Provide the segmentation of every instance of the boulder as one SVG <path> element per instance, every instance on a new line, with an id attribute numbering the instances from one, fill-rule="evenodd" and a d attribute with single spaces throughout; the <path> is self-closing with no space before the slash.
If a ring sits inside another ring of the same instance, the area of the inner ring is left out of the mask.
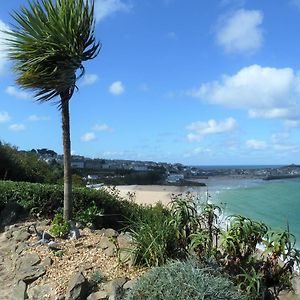
<path id="1" fill-rule="evenodd" d="M 109 300 L 121 300 L 123 297 L 125 293 L 123 289 L 124 284 L 125 284 L 128 279 L 124 277 L 120 278 L 118 278 L 111 281 L 107 284 L 106 283 L 105 289 L 109 296 Z"/>
<path id="2" fill-rule="evenodd" d="M 104 249 L 114 246 L 114 245 L 109 237 L 103 236 L 100 239 L 99 244 L 98 242 L 98 247 L 104 250 Z"/>
<path id="3" fill-rule="evenodd" d="M 137 281 L 137 278 L 135 278 L 133 279 L 128 281 L 123 285 L 123 289 L 125 290 L 130 289 L 132 289 Z"/>
<path id="4" fill-rule="evenodd" d="M 113 229 L 109 228 L 104 230 L 103 231 L 103 235 L 106 237 L 117 237 L 119 235 L 117 231 Z"/>
<path id="5" fill-rule="evenodd" d="M 134 242 L 132 237 L 130 233 L 127 232 L 123 233 L 123 232 L 117 237 L 117 241 L 120 249 L 121 248 L 128 249 L 132 249 L 134 246 Z"/>
<path id="6" fill-rule="evenodd" d="M 85 300 L 88 293 L 88 283 L 82 272 L 76 272 L 78 273 L 74 273 L 69 282 L 65 298 L 67 300 Z"/>
<path id="7" fill-rule="evenodd" d="M 16 254 L 20 255 L 22 252 L 28 248 L 27 244 L 24 242 L 22 242 L 18 244 L 17 245 L 15 250 Z"/>
<path id="8" fill-rule="evenodd" d="M 22 300 L 27 299 L 27 295 L 26 290 L 27 286 L 25 282 L 21 280 L 16 284 L 16 285 L 13 290 L 13 299 L 16 300 Z"/>
<path id="9" fill-rule="evenodd" d="M 27 290 L 28 298 L 30 300 L 38 300 L 47 298 L 48 299 L 55 299 L 56 297 L 56 295 L 55 290 L 53 286 L 49 284 L 44 284 L 46 285 L 38 285 L 30 287 L 30 285 Z"/>
<path id="10" fill-rule="evenodd" d="M 88 300 L 104 300 L 108 299 L 109 296 L 107 292 L 105 291 L 100 291 L 93 293 L 88 296 L 87 299 Z"/>
<path id="11" fill-rule="evenodd" d="M 119 259 L 121 263 L 131 266 L 134 264 L 135 257 L 134 250 L 135 247 L 134 242 L 132 236 L 128 233 L 122 233 L 117 237 L 117 241 L 119 246 Z"/>
<path id="12" fill-rule="evenodd" d="M 102 251 L 106 254 L 104 255 L 107 255 L 108 257 L 112 257 L 116 256 L 117 252 L 117 250 L 115 246 L 114 245 L 111 247 L 109 247 Z"/>
<path id="13" fill-rule="evenodd" d="M 16 278 L 23 281 L 28 284 L 34 281 L 45 274 L 46 273 L 46 269 L 44 266 L 38 265 L 40 266 L 33 266 L 25 267 L 20 270 L 16 273 Z"/>
<path id="14" fill-rule="evenodd" d="M 16 265 L 16 269 L 19 270 L 25 269 L 36 265 L 40 263 L 41 260 L 40 259 L 39 255 L 36 253 L 29 253 L 24 256 L 20 257 L 17 261 Z"/>
<path id="15" fill-rule="evenodd" d="M 102 236 L 100 239 L 99 244 L 97 246 L 102 249 L 107 256 L 111 257 L 116 255 L 117 249 L 115 245 L 112 241 L 110 237 Z"/>
<path id="16" fill-rule="evenodd" d="M 27 230 L 23 228 L 23 229 L 18 230 L 13 232 L 12 234 L 13 238 L 16 242 L 23 242 L 28 240 L 31 236 L 31 234 L 26 231 Z"/>
<path id="17" fill-rule="evenodd" d="M 14 223 L 19 219 L 25 215 L 25 210 L 22 206 L 15 202 L 10 202 L 8 203 L 7 203 L 0 213 L 0 229 L 2 229 L 6 226 L 10 225 Z"/>

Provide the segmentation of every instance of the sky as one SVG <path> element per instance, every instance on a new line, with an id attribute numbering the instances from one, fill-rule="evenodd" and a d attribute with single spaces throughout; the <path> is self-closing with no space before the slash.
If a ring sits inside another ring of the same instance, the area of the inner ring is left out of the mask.
<path id="1" fill-rule="evenodd" d="M 259 165 L 300 164 L 300 0 L 133 0 L 95 0 L 96 38 L 103 44 L 99 55 L 93 60 L 85 63 L 86 75 L 77 82 L 79 89 L 74 95 L 70 104 L 72 153 L 94 158 L 146 160 L 194 165 Z M 62 154 L 61 114 L 54 103 L 36 103 L 31 91 L 22 89 L 16 85 L 11 63 L 7 60 L 5 45 L 0 42 L 0 140 L 16 146 L 20 149 L 47 148 Z M 0 29 L 8 29 L 13 23 L 10 13 L 28 2 L 22 0 L 0 1 Z M 0 32 L 0 40 L 5 35 Z"/>

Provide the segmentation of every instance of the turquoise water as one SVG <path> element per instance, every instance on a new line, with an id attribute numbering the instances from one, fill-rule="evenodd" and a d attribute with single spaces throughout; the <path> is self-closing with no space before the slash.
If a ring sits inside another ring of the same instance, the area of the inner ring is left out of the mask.
<path id="1" fill-rule="evenodd" d="M 217 183 L 212 187 L 211 198 L 212 202 L 225 205 L 225 215 L 236 214 L 241 214 L 248 217 L 265 222 L 268 225 L 273 229 L 285 229 L 288 221 L 290 227 L 290 231 L 296 236 L 298 248 L 300 245 L 300 180 L 298 179 L 288 180 L 271 181 L 253 180 L 233 180 L 225 182 Z"/>

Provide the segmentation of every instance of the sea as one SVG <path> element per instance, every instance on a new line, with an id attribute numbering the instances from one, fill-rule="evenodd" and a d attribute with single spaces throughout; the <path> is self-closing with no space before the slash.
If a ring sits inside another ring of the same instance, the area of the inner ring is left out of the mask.
<path id="1" fill-rule="evenodd" d="M 297 248 L 300 248 L 300 178 L 294 179 L 285 179 L 266 181 L 259 179 L 220 177 L 211 177 L 206 181 L 207 187 L 198 188 L 199 195 L 204 199 L 223 207 L 224 215 L 228 216 L 236 214 L 240 214 L 258 221 L 262 221 L 274 230 L 286 229 L 289 225 L 290 232 L 295 235 Z"/>

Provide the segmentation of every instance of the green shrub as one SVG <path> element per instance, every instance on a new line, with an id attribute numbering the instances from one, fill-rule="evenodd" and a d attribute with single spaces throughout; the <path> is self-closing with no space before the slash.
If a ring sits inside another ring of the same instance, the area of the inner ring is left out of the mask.
<path id="1" fill-rule="evenodd" d="M 101 209 L 98 207 L 97 206 L 94 201 L 93 201 L 91 205 L 76 212 L 75 215 L 75 220 L 82 223 L 86 225 L 86 224 L 91 223 L 95 225 L 98 222 L 96 222 L 99 217 L 103 216 L 103 209 Z"/>
<path id="2" fill-rule="evenodd" d="M 42 217 L 48 217 L 53 218 L 59 209 L 63 207 L 63 186 L 59 185 L 54 185 L 22 182 L 0 181 L 0 210 L 9 202 L 16 202 L 23 206 L 28 211 Z M 73 187 L 73 200 L 74 214 L 88 207 L 93 203 L 95 204 L 97 208 L 103 212 L 102 223 L 102 227 L 122 228 L 128 224 L 130 219 L 134 219 L 138 215 L 142 214 L 143 208 L 132 202 L 124 200 L 103 190 L 93 190 L 86 188 Z"/>
<path id="3" fill-rule="evenodd" d="M 69 223 L 63 218 L 63 214 L 61 212 L 56 214 L 52 222 L 50 230 L 49 230 L 52 235 L 56 237 L 67 237 L 70 227 Z"/>
<path id="4" fill-rule="evenodd" d="M 132 290 L 126 295 L 126 300 L 133 300 L 137 299 L 142 300 L 182 300 L 191 299 L 195 300 L 199 299 L 216 300 L 240 300 L 245 299 L 240 293 L 236 291 L 231 281 L 210 268 L 198 266 L 192 259 L 184 262 L 174 261 L 164 266 L 154 268 L 139 279 L 137 281 Z"/>

